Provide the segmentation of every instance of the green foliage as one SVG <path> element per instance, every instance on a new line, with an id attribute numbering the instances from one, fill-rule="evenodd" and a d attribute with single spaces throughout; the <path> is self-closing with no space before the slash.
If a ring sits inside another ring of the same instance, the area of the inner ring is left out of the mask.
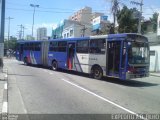
<path id="1" fill-rule="evenodd" d="M 156 32 L 157 30 L 157 25 L 158 13 L 155 12 L 152 17 L 151 19 L 150 17 L 150 20 L 153 25 L 153 32 Z"/>
<path id="2" fill-rule="evenodd" d="M 117 21 L 119 25 L 118 31 L 121 33 L 133 33 L 137 32 L 138 20 L 135 16 L 135 14 L 138 14 L 139 13 L 137 9 L 135 8 L 128 9 L 127 5 L 126 7 L 125 5 L 122 10 L 118 11 L 117 17 Z"/>
<path id="3" fill-rule="evenodd" d="M 146 33 L 147 31 L 147 24 L 143 23 L 142 22 L 141 28 L 142 34 Z"/>
<path id="4" fill-rule="evenodd" d="M 9 41 L 7 40 L 4 41 L 4 48 L 6 49 L 10 49 L 15 50 L 16 48 L 17 38 L 11 36 Z"/>

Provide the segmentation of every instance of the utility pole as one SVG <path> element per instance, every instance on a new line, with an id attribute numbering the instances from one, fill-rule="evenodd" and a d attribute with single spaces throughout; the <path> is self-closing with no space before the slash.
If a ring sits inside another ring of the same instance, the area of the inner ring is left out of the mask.
<path id="1" fill-rule="evenodd" d="M 85 35 L 85 31 L 88 29 L 85 24 L 79 23 L 77 23 L 77 25 L 82 26 L 84 27 L 81 29 L 82 33 L 81 37 L 84 37 Z"/>
<path id="2" fill-rule="evenodd" d="M 88 29 L 84 26 L 86 25 L 81 25 L 83 26 L 82 33 L 82 37 L 86 36 L 85 35 L 85 31 Z"/>
<path id="3" fill-rule="evenodd" d="M 22 39 L 22 35 L 23 29 L 24 26 L 22 24 L 17 26 L 21 27 L 20 28 L 19 35 L 19 39 Z"/>
<path id="4" fill-rule="evenodd" d="M 26 29 L 25 26 L 22 26 L 22 37 L 24 40 L 24 35 L 25 31 L 24 30 Z"/>
<path id="5" fill-rule="evenodd" d="M 7 46 L 7 50 L 8 48 L 8 43 L 10 39 L 10 20 L 15 18 L 13 18 L 9 17 L 5 19 L 8 19 L 8 35 Z"/>
<path id="6" fill-rule="evenodd" d="M 5 0 L 0 0 L 0 69 L 4 68 L 3 67 L 3 63 L 4 49 L 4 35 L 5 21 Z"/>
<path id="7" fill-rule="evenodd" d="M 143 0 L 140 1 L 142 2 L 139 2 L 131 1 L 131 4 L 139 5 L 140 7 L 140 11 L 138 23 L 138 33 L 141 34 L 141 24 L 142 16 L 142 12 Z"/>
<path id="8" fill-rule="evenodd" d="M 33 36 L 34 25 L 34 21 L 35 11 L 36 6 L 38 9 L 39 5 L 31 4 L 29 5 L 34 8 L 33 11 L 33 17 L 32 30 L 32 38 Z"/>

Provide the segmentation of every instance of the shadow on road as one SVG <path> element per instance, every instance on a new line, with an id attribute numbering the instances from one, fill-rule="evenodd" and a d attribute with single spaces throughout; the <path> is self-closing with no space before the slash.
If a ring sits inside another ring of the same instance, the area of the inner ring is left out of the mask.
<path id="1" fill-rule="evenodd" d="M 146 82 L 135 80 L 123 80 L 112 78 L 105 77 L 101 79 L 104 81 L 107 81 L 108 82 L 117 84 L 130 87 L 147 87 L 154 86 L 158 86 L 159 84 L 152 83 Z"/>
<path id="2" fill-rule="evenodd" d="M 131 87 L 148 87 L 153 86 L 157 86 L 160 84 L 146 82 L 137 80 L 121 80 L 116 78 L 104 77 L 98 81 L 103 81 L 107 82 L 121 85 Z M 89 75 L 89 74 L 79 72 L 67 70 L 61 69 L 57 70 L 59 71 L 55 71 L 55 72 L 71 74 L 71 75 L 75 75 L 84 77 L 91 78 Z M 47 67 L 34 65 L 30 65 L 29 67 L 33 67 L 46 69 L 50 69 L 52 72 L 51 68 Z M 97 79 L 92 78 L 92 79 L 97 80 Z M 20 64 L 23 65 L 25 64 Z"/>
<path id="3" fill-rule="evenodd" d="M 131 87 L 147 87 L 160 85 L 158 84 L 146 82 L 135 80 L 122 80 L 115 78 L 104 77 L 98 81 L 103 81 L 107 82 L 121 85 Z M 89 75 L 89 74 L 82 73 L 74 71 L 63 70 L 59 70 L 56 72 L 61 72 L 73 75 L 78 75 L 79 76 L 91 78 Z M 92 78 L 92 79 L 97 80 L 97 79 Z"/>

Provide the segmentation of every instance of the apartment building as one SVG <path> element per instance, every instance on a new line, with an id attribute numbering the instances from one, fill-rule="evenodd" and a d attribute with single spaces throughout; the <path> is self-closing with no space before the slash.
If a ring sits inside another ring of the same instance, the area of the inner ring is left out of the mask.
<path id="1" fill-rule="evenodd" d="M 39 28 L 37 30 L 37 40 L 46 40 L 47 38 L 47 28 L 43 27 Z"/>
<path id="2" fill-rule="evenodd" d="M 77 21 L 83 23 L 90 23 L 91 22 L 92 14 L 92 8 L 90 7 L 86 7 L 82 8 L 81 10 L 79 10 L 73 14 L 73 15 L 69 17 L 69 20 Z"/>

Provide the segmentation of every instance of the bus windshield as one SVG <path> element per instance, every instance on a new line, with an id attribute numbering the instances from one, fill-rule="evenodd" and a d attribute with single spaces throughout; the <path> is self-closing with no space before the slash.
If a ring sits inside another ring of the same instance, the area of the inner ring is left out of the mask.
<path id="1" fill-rule="evenodd" d="M 148 64 L 149 62 L 149 47 L 147 43 L 139 42 L 128 42 L 131 44 L 129 48 L 129 64 Z"/>

